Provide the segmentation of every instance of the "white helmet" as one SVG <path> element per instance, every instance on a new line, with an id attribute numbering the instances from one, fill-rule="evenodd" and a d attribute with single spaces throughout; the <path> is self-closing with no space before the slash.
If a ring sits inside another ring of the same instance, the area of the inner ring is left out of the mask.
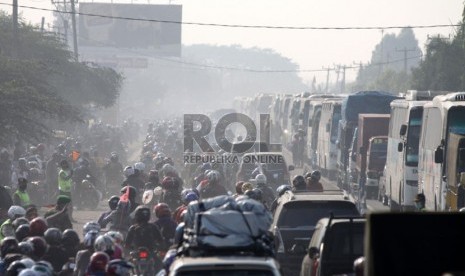
<path id="1" fill-rule="evenodd" d="M 216 170 L 212 170 L 208 172 L 207 177 L 210 183 L 211 182 L 215 182 L 219 181 L 219 177 L 220 178 L 219 172 L 215 171 Z"/>
<path id="2" fill-rule="evenodd" d="M 13 220 L 19 217 L 21 217 L 25 216 L 26 212 L 26 210 L 22 207 L 17 205 L 13 205 L 9 208 L 8 213 L 8 217 Z"/>
<path id="3" fill-rule="evenodd" d="M 101 251 L 106 252 L 104 251 L 114 250 L 114 241 L 110 236 L 106 235 L 101 235 L 97 237 L 95 241 L 94 246 L 95 251 Z"/>
<path id="4" fill-rule="evenodd" d="M 142 162 L 138 162 L 134 164 L 134 168 L 140 171 L 144 171 L 145 169 L 145 164 Z"/>
<path id="5" fill-rule="evenodd" d="M 95 231 L 99 232 L 101 228 L 100 224 L 94 221 L 90 221 L 92 222 L 87 222 L 83 227 L 83 235 L 84 235 L 90 231 Z"/>
<path id="6" fill-rule="evenodd" d="M 105 234 L 106 235 L 113 239 L 114 243 L 119 244 L 123 243 L 124 239 L 124 237 L 122 233 L 118 231 L 110 231 Z"/>
<path id="7" fill-rule="evenodd" d="M 154 191 L 154 195 L 160 196 L 163 192 L 163 188 L 159 186 L 158 186 L 154 189 L 153 193 Z"/>
<path id="8" fill-rule="evenodd" d="M 126 177 L 130 177 L 129 176 L 134 174 L 134 168 L 130 166 L 127 166 L 125 167 L 123 172 Z"/>
<path id="9" fill-rule="evenodd" d="M 267 179 L 265 175 L 263 174 L 258 174 L 255 178 L 257 184 L 266 184 Z"/>

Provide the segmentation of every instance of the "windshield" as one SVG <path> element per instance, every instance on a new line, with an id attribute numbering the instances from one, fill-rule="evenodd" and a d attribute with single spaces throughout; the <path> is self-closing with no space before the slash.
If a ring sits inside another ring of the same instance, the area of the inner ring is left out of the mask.
<path id="1" fill-rule="evenodd" d="M 419 141 L 421 128 L 423 108 L 419 108 L 417 109 L 412 109 L 410 113 L 410 117 L 409 121 L 407 138 L 406 149 L 406 166 L 418 166 Z"/>
<path id="2" fill-rule="evenodd" d="M 453 107 L 449 110 L 448 119 L 448 133 L 450 132 L 458 134 L 465 134 L 465 109 L 464 105 L 459 107 Z"/>
<path id="3" fill-rule="evenodd" d="M 330 142 L 334 144 L 336 142 L 338 133 L 338 128 L 339 122 L 341 119 L 341 108 L 340 106 L 336 106 L 334 112 L 332 119 L 332 123 L 331 130 L 330 134 L 331 134 Z"/>
<path id="4" fill-rule="evenodd" d="M 183 276 L 217 276 L 215 275 L 222 276 L 272 276 L 274 275 L 272 271 L 263 269 L 242 269 L 238 268 L 224 269 L 220 269 L 212 268 L 210 269 L 190 271 L 182 271 L 177 273 L 176 275 Z"/>
<path id="5" fill-rule="evenodd" d="M 285 204 L 280 216 L 278 223 L 278 227 L 283 228 L 306 228 L 315 227 L 320 218 L 329 217 L 331 212 L 336 216 L 349 216 L 347 215 L 355 216 L 359 215 L 356 206 L 352 202 L 346 201 L 295 201 L 293 202 L 289 202 Z"/>

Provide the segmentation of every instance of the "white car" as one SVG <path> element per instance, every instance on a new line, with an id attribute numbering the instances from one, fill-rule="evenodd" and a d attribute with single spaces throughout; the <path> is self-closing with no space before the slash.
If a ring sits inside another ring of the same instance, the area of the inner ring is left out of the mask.
<path id="1" fill-rule="evenodd" d="M 196 275 L 202 276 L 217 275 L 252 275 L 275 276 L 281 275 L 278 262 L 274 258 L 266 257 L 244 256 L 217 256 L 213 257 L 179 257 L 171 264 L 169 275 L 172 276 L 180 276 L 187 275 L 191 276 Z"/>

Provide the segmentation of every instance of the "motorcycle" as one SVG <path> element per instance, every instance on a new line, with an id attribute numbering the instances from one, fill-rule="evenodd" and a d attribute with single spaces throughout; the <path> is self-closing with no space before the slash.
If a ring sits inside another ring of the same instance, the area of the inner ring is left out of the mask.
<path id="1" fill-rule="evenodd" d="M 142 276 L 155 275 L 160 268 L 161 262 L 156 253 L 150 252 L 146 247 L 140 247 L 137 251 L 130 251 L 131 261 L 134 264 L 136 275 Z"/>
<path id="2" fill-rule="evenodd" d="M 98 205 L 102 198 L 102 194 L 89 179 L 89 176 L 80 183 L 76 183 L 75 188 L 75 195 L 73 195 L 73 201 L 76 207 L 79 209 L 89 208 L 90 209 L 97 209 Z"/>

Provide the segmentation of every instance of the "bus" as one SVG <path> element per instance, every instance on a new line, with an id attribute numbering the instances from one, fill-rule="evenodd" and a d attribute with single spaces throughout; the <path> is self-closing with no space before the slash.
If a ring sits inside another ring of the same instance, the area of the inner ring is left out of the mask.
<path id="1" fill-rule="evenodd" d="M 391 102 L 391 110 L 388 139 L 386 163 L 384 171 L 385 185 L 380 187 L 378 198 L 393 210 L 399 209 L 406 210 L 413 209 L 415 196 L 418 192 L 418 159 L 419 143 L 423 110 L 423 105 L 429 101 L 413 101 L 400 99 Z"/>
<path id="2" fill-rule="evenodd" d="M 432 101 L 425 104 L 423 110 L 421 135 L 420 136 L 420 147 L 418 165 L 419 192 L 424 194 L 426 199 L 425 205 L 426 209 L 444 211 L 449 209 L 446 203 L 447 188 L 447 165 L 445 156 L 447 156 L 447 142 L 449 139 L 450 133 L 465 134 L 465 92 L 456 92 L 434 97 Z"/>
<path id="3" fill-rule="evenodd" d="M 328 99 L 322 102 L 320 119 L 319 124 L 318 141 L 316 150 L 317 160 L 317 166 L 322 172 L 326 176 L 331 180 L 335 180 L 336 178 L 337 152 L 336 145 L 338 125 L 341 118 L 341 108 L 342 98 L 334 98 Z"/>

